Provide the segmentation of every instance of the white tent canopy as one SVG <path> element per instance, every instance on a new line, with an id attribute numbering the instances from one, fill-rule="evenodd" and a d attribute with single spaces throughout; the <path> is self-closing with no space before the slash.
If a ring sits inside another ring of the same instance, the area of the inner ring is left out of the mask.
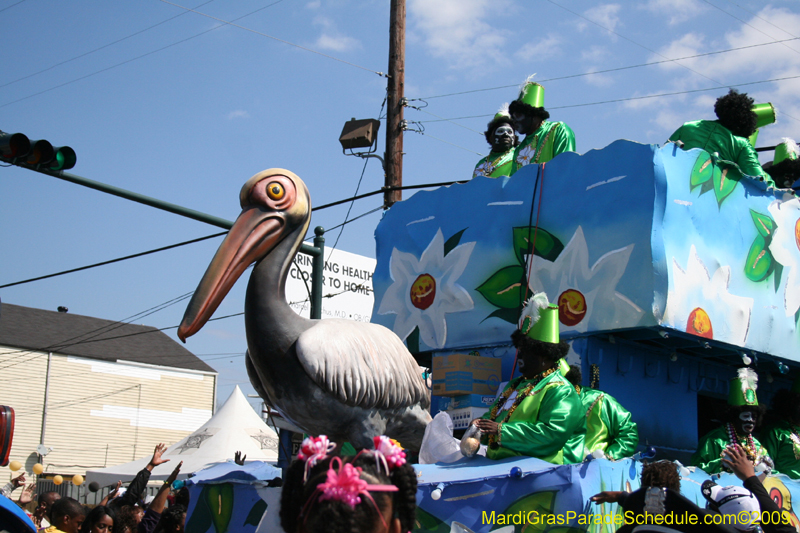
<path id="1" fill-rule="evenodd" d="M 233 460 L 236 451 L 240 451 L 247 456 L 247 461 L 256 460 L 275 463 L 278 458 L 278 436 L 274 430 L 267 426 L 250 405 L 238 386 L 221 408 L 203 425 L 192 434 L 168 448 L 161 458 L 171 460 L 154 468 L 150 480 L 165 480 L 178 462 L 183 461 L 179 479 L 185 479 L 190 474 L 200 470 L 212 464 Z M 87 472 L 86 481 L 90 483 L 96 481 L 102 486 L 115 484 L 118 480 L 129 481 L 148 464 L 152 456 L 152 453 L 141 459 L 119 465 Z"/>

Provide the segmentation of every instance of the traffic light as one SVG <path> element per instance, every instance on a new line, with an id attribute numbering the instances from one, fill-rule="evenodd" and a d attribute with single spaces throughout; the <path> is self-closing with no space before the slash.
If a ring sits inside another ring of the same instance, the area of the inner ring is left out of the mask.
<path id="1" fill-rule="evenodd" d="M 53 171 L 66 170 L 73 168 L 76 163 L 76 155 L 74 150 L 68 146 L 58 147 L 53 147 L 51 143 L 46 140 L 40 140 L 30 141 L 26 135 L 19 133 L 12 134 L 0 131 L 0 160 L 21 166 L 30 166 L 38 169 L 42 168 Z"/>

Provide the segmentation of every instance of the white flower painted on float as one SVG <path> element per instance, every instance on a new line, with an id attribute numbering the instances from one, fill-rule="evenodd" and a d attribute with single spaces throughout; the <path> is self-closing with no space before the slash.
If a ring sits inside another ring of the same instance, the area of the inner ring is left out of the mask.
<path id="1" fill-rule="evenodd" d="M 615 289 L 626 268 L 633 249 L 633 244 L 604 254 L 590 268 L 588 250 L 582 227 L 579 226 L 569 243 L 553 262 L 534 255 L 529 287 L 533 293 L 544 292 L 551 302 L 559 306 L 559 319 L 562 325 L 562 331 L 597 331 L 621 327 L 630 327 L 636 325 L 643 314 L 643 310 Z"/>
<path id="2" fill-rule="evenodd" d="M 733 295 L 728 291 L 731 272 L 731 266 L 720 266 L 711 277 L 708 270 L 697 254 L 696 248 L 692 244 L 685 271 L 673 256 L 672 281 L 672 289 L 668 292 L 664 318 L 665 325 L 698 336 L 743 346 L 747 336 L 754 299 Z"/>
<path id="3" fill-rule="evenodd" d="M 476 243 L 472 242 L 461 244 L 445 255 L 444 250 L 445 239 L 440 228 L 418 261 L 414 255 L 394 249 L 390 261 L 390 270 L 393 283 L 386 292 L 378 310 L 378 314 L 397 314 L 393 330 L 400 338 L 405 339 L 415 328 L 419 326 L 420 339 L 430 347 L 441 348 L 445 345 L 447 334 L 446 314 L 470 310 L 474 307 L 473 301 L 466 289 L 456 282 L 466 268 L 472 251 Z"/>
<path id="4" fill-rule="evenodd" d="M 769 245 L 769 249 L 775 260 L 785 267 L 786 281 L 784 299 L 786 316 L 793 316 L 800 308 L 800 197 L 787 201 L 776 200 L 769 205 L 768 209 L 777 226 Z"/>

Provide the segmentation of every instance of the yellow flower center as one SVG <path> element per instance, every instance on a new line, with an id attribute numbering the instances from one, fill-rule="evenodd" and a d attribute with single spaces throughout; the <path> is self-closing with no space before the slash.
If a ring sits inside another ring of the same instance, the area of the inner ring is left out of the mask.
<path id="1" fill-rule="evenodd" d="M 698 307 L 691 312 L 687 321 L 686 332 L 692 334 L 713 340 L 713 331 L 711 321 L 706 311 Z"/>
<path id="2" fill-rule="evenodd" d="M 799 251 L 800 251 L 800 219 L 798 219 L 795 225 L 795 233 L 796 245 Z"/>
<path id="3" fill-rule="evenodd" d="M 582 293 L 574 289 L 568 289 L 561 294 L 558 299 L 559 315 L 560 322 L 567 326 L 573 326 L 581 322 L 585 316 L 587 311 L 586 299 Z"/>
<path id="4" fill-rule="evenodd" d="M 412 283 L 410 291 L 410 297 L 412 305 L 417 308 L 423 310 L 427 309 L 435 301 L 436 285 L 435 279 L 430 274 L 422 274 Z"/>

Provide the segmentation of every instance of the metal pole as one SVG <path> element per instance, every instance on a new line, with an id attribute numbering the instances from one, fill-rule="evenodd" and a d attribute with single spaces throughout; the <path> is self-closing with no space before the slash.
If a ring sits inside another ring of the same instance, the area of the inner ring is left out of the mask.
<path id="1" fill-rule="evenodd" d="M 406 15 L 405 0 L 391 0 L 390 13 L 390 33 L 387 96 L 387 116 L 385 166 L 385 183 L 386 187 L 397 186 L 402 186 L 402 179 L 404 88 L 405 23 Z M 387 190 L 384 195 L 384 209 L 388 208 L 396 202 L 402 200 L 402 194 L 400 190 Z"/>
<path id="2" fill-rule="evenodd" d="M 40 439 L 40 444 L 43 446 L 45 442 L 46 426 L 48 407 L 50 375 L 52 358 L 52 352 L 48 352 L 47 369 L 46 371 L 44 397 L 43 404 L 42 421 Z M 38 462 L 41 464 L 43 460 L 43 455 L 38 453 Z"/>
<path id="3" fill-rule="evenodd" d="M 314 247 L 320 252 L 314 256 L 312 262 L 312 286 L 310 318 L 315 319 L 321 319 L 322 315 L 322 276 L 324 269 L 324 245 L 325 241 L 324 237 L 325 229 L 319 225 L 315 230 Z"/>

